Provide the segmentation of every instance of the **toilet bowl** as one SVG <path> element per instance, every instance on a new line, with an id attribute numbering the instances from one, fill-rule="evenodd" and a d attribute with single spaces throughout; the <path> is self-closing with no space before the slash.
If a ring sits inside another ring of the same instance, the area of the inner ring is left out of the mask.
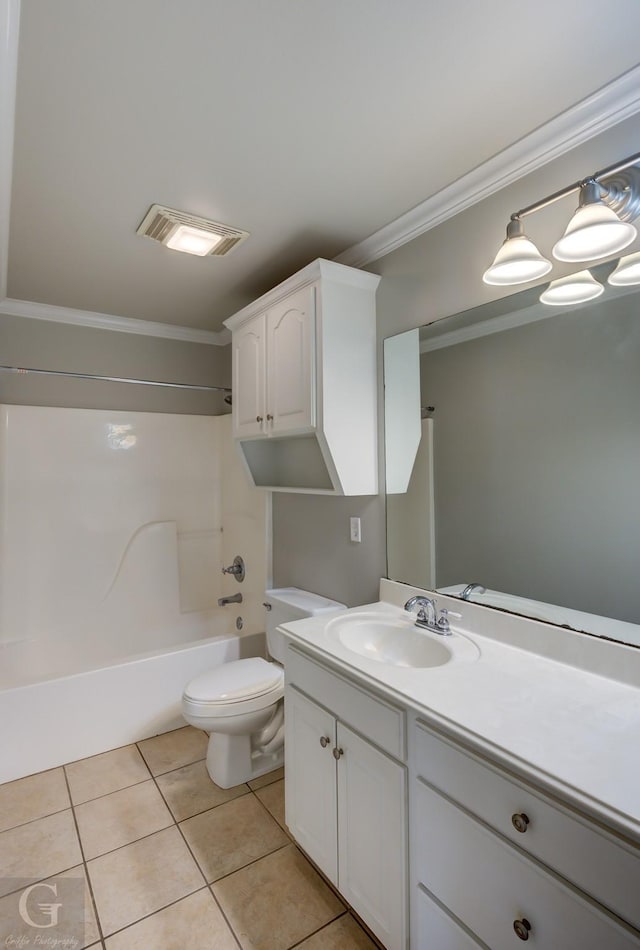
<path id="1" fill-rule="evenodd" d="M 199 675 L 188 683 L 182 696 L 182 714 L 189 724 L 209 734 L 206 764 L 209 776 L 219 787 L 228 788 L 244 783 L 281 766 L 284 760 L 284 673 L 281 663 L 284 657 L 284 642 L 277 628 L 282 623 L 338 609 L 344 609 L 344 605 L 312 593 L 293 588 L 266 591 L 268 605 L 266 627 L 268 649 L 272 660 L 255 657 L 232 661 Z"/>

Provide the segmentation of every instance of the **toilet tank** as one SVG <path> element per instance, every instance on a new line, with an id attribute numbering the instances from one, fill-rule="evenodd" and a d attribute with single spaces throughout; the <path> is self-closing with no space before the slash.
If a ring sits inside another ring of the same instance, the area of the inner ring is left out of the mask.
<path id="1" fill-rule="evenodd" d="M 268 651 L 271 657 L 279 663 L 284 663 L 284 641 L 281 634 L 277 633 L 277 628 L 280 624 L 338 610 L 345 609 L 346 605 L 314 593 L 296 588 L 291 588 L 270 589 L 265 592 L 266 603 L 271 609 L 267 608 L 266 617 L 266 631 Z"/>

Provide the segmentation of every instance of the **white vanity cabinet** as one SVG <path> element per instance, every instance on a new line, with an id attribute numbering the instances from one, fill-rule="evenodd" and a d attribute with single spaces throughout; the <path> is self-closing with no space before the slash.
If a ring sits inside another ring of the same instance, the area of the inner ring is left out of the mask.
<path id="1" fill-rule="evenodd" d="M 582 815 L 502 771 L 473 752 L 456 745 L 419 720 L 413 725 L 410 761 L 412 947 L 457 950 L 478 947 L 506 950 L 528 940 L 533 947 L 568 950 L 629 950 L 640 947 L 640 883 L 640 852 L 636 846 L 610 833 Z"/>
<path id="2" fill-rule="evenodd" d="M 255 485 L 272 490 L 348 495 L 377 494 L 377 398 L 375 293 L 380 277 L 330 261 L 317 260 L 224 322 L 232 332 L 233 433 L 243 456 L 247 472 Z"/>
<path id="3" fill-rule="evenodd" d="M 404 759 L 405 712 L 313 660 L 294 647 L 289 647 L 285 664 L 285 758 L 286 822 L 294 838 L 389 950 L 406 950 L 407 919 L 406 898 L 407 857 L 406 766 L 396 759 Z"/>

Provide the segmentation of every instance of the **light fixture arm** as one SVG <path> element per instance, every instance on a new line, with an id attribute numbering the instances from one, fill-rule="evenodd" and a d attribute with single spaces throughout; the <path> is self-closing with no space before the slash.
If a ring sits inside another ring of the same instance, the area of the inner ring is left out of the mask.
<path id="1" fill-rule="evenodd" d="M 550 195 L 522 209 L 511 215 L 511 221 L 519 219 L 538 211 L 594 183 L 598 184 L 606 192 L 602 196 L 608 205 L 614 209 L 622 220 L 631 220 L 640 215 L 640 170 L 634 169 L 624 176 L 614 177 L 640 163 L 640 152 L 605 168 Z"/>

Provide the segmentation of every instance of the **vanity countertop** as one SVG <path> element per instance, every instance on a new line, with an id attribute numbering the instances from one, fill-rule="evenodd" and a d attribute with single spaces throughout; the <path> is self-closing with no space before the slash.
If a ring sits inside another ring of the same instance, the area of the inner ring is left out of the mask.
<path id="1" fill-rule="evenodd" d="M 485 633 L 471 632 L 472 624 L 452 629 L 451 646 L 463 640 L 461 659 L 427 669 L 393 666 L 356 654 L 325 633 L 327 615 L 282 625 L 289 639 L 353 678 L 358 678 L 392 700 L 418 713 L 424 719 L 548 791 L 559 795 L 604 824 L 640 843 L 640 685 L 597 673 L 542 654 Z M 398 618 L 398 607 L 411 589 L 386 583 L 395 604 L 382 602 L 342 611 L 340 617 L 367 611 Z M 621 657 L 614 652 L 632 649 L 614 643 L 594 646 L 611 651 L 614 667 Z M 514 627 L 532 622 L 510 617 Z M 483 611 L 484 626 L 491 622 L 491 612 Z M 584 635 L 558 630 L 559 637 Z M 413 627 L 412 619 L 405 613 L 408 629 Z M 477 647 L 479 654 L 469 649 L 469 641 Z M 504 626 L 504 618 L 498 618 L 496 627 Z M 426 631 L 425 636 L 439 637 Z"/>

